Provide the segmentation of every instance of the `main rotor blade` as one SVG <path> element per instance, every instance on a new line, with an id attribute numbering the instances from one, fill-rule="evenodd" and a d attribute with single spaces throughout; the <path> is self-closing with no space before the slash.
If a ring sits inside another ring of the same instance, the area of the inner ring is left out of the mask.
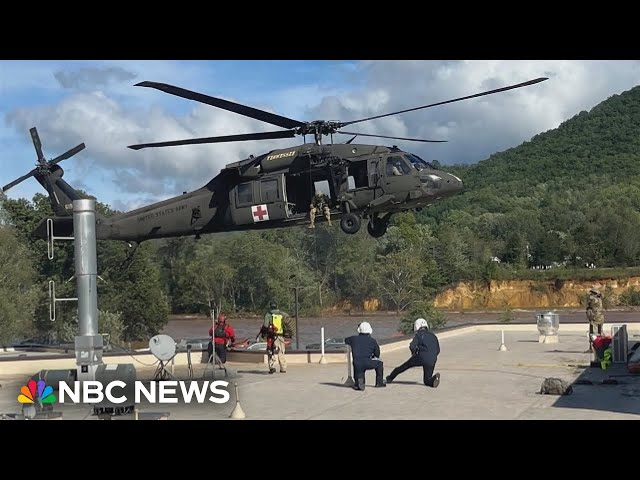
<path id="1" fill-rule="evenodd" d="M 5 192 L 9 189 L 27 179 L 35 174 L 36 170 L 35 168 L 28 173 L 11 182 L 2 188 L 2 191 Z"/>
<path id="2" fill-rule="evenodd" d="M 427 140 L 423 139 L 409 138 L 389 136 L 369 134 L 351 132 L 339 131 L 335 133 L 337 133 L 349 135 L 362 136 L 384 138 L 401 140 L 414 141 L 428 143 L 446 143 L 446 140 Z"/>
<path id="3" fill-rule="evenodd" d="M 30 132 L 35 149 L 38 156 L 38 160 L 41 164 L 44 160 L 44 157 L 42 149 L 42 145 L 37 131 L 36 127 L 30 128 Z"/>
<path id="4" fill-rule="evenodd" d="M 514 85 L 493 90 L 472 95 L 427 105 L 391 113 L 379 115 L 358 120 L 341 123 L 341 126 L 351 125 L 352 124 L 371 120 L 404 113 L 418 110 L 440 105 L 457 102 L 459 101 L 497 93 L 539 83 L 548 79 L 546 76 Z"/>
<path id="5" fill-rule="evenodd" d="M 73 156 L 81 151 L 85 148 L 85 144 L 83 143 L 82 143 L 73 148 L 59 156 L 49 162 L 50 165 L 54 165 L 60 162 Z"/>
<path id="6" fill-rule="evenodd" d="M 267 112 L 262 110 L 206 95 L 163 83 L 145 81 L 134 85 L 158 89 L 167 93 L 213 106 L 220 108 L 278 126 L 291 129 L 305 125 L 305 122 L 302 122 Z"/>
<path id="7" fill-rule="evenodd" d="M 287 131 L 283 131 L 265 132 L 245 134 L 201 138 L 164 142 L 141 144 L 128 146 L 128 148 L 135 150 L 151 147 L 156 147 L 173 146 L 199 144 L 214 143 L 257 140 L 293 138 L 296 134 L 294 130 L 289 130 Z"/>

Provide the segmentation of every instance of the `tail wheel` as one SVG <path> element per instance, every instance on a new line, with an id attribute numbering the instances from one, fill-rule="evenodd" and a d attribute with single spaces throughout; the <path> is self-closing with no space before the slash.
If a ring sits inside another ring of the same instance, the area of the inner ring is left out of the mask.
<path id="1" fill-rule="evenodd" d="M 361 219 L 359 216 L 352 213 L 346 213 L 342 215 L 340 223 L 341 228 L 345 233 L 350 234 L 354 234 L 358 232 L 361 226 Z"/>

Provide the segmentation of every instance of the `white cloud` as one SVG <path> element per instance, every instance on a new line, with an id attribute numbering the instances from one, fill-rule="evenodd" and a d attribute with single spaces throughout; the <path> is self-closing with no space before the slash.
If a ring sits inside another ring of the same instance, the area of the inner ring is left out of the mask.
<path id="1" fill-rule="evenodd" d="M 118 191 L 152 194 L 159 198 L 201 186 L 218 173 L 225 165 L 254 154 L 289 145 L 293 141 L 285 140 L 171 147 L 133 151 L 127 145 L 159 141 L 275 130 L 279 128 L 204 105 L 198 105 L 186 116 L 173 116 L 160 107 L 154 107 L 145 111 L 131 111 L 98 90 L 90 93 L 82 92 L 70 95 L 54 106 L 16 109 L 6 117 L 7 122 L 19 131 L 26 131 L 35 124 L 47 151 L 58 154 L 84 141 L 87 148 L 73 159 L 74 165 L 66 162 L 63 166 L 67 170 L 86 168 L 86 164 L 114 173 Z"/>
<path id="2" fill-rule="evenodd" d="M 523 88 L 348 126 L 344 130 L 432 139 L 449 140 L 446 144 L 424 144 L 396 141 L 401 147 L 445 163 L 474 163 L 497 151 L 516 146 L 539 133 L 553 128 L 582 110 L 587 110 L 614 94 L 627 90 L 640 83 L 640 64 L 636 61 L 370 61 L 361 63 L 358 75 L 368 78 L 366 88 L 343 96 L 339 99 L 326 98 L 317 108 L 315 117 L 329 117 L 347 121 L 420 106 L 465 96 L 514 84 L 540 77 L 550 77 L 547 81 Z"/>

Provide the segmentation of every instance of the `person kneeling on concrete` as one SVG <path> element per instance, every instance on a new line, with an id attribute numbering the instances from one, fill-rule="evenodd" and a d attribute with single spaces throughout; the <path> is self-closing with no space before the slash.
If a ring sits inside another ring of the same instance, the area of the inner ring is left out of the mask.
<path id="1" fill-rule="evenodd" d="M 354 335 L 346 338 L 345 343 L 351 347 L 353 362 L 354 379 L 355 383 L 354 390 L 365 390 L 365 372 L 368 370 L 375 370 L 376 374 L 376 387 L 386 387 L 383 378 L 383 362 L 379 359 L 380 355 L 380 348 L 378 343 L 371 335 L 373 332 L 371 325 L 367 322 L 362 322 L 357 329 L 358 335 Z"/>
<path id="2" fill-rule="evenodd" d="M 414 323 L 414 329 L 415 335 L 409 346 L 412 356 L 404 363 L 394 369 L 386 379 L 386 383 L 391 383 L 400 374 L 413 367 L 423 366 L 423 381 L 426 386 L 437 388 L 440 382 L 440 373 L 433 374 L 440 350 L 439 342 L 437 336 L 429 330 L 428 324 L 426 320 L 422 318 L 418 318 Z"/>

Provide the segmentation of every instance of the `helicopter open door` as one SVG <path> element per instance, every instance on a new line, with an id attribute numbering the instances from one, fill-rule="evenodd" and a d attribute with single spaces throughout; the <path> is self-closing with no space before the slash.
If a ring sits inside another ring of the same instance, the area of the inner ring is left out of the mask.
<path id="1" fill-rule="evenodd" d="M 235 207 L 231 209 L 233 223 L 237 225 L 244 225 L 284 219 L 288 217 L 286 213 L 286 199 L 284 187 L 284 174 L 278 174 L 239 184 L 230 191 L 230 203 Z"/>

